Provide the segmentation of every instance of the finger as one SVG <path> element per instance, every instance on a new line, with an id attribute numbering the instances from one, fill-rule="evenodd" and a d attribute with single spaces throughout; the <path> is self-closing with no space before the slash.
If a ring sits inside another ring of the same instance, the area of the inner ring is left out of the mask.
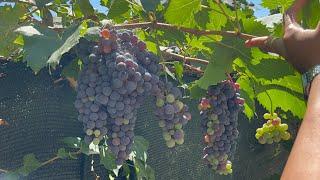
<path id="1" fill-rule="evenodd" d="M 292 5 L 286 12 L 283 17 L 283 20 L 285 29 L 286 31 L 289 27 L 290 29 L 292 25 L 294 25 L 298 27 L 300 27 L 299 23 L 297 23 L 297 16 L 298 12 L 302 9 L 307 2 L 307 0 L 295 0 L 295 1 Z"/>
<path id="2" fill-rule="evenodd" d="M 268 36 L 265 36 L 263 37 L 252 38 L 252 39 L 246 41 L 245 44 L 246 47 L 260 47 L 265 45 L 266 41 L 268 38 Z"/>
<path id="3" fill-rule="evenodd" d="M 267 52 L 275 53 L 280 55 L 284 57 L 286 57 L 286 53 L 284 44 L 282 39 L 269 36 L 265 36 L 263 37 L 259 37 L 248 40 L 245 42 L 245 46 L 248 47 L 257 47 L 261 49 L 262 51 Z"/>

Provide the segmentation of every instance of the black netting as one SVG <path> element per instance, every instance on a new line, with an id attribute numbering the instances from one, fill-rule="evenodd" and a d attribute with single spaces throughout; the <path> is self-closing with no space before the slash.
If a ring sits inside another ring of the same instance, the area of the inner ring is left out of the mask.
<path id="1" fill-rule="evenodd" d="M 34 153 L 42 161 L 52 158 L 60 147 L 64 146 L 60 140 L 67 136 L 82 136 L 82 125 L 77 120 L 77 113 L 72 105 L 76 94 L 67 84 L 54 84 L 49 74 L 42 72 L 36 76 L 23 64 L 4 63 L 0 65 L 0 72 L 6 75 L 0 79 L 0 118 L 7 120 L 10 126 L 0 126 L 0 168 L 9 169 L 14 169 L 22 165 L 23 156 L 29 153 Z M 233 162 L 233 176 L 215 176 L 201 161 L 203 146 L 196 101 L 188 102 L 193 118 L 185 127 L 186 134 L 185 143 L 172 150 L 167 148 L 162 137 L 162 132 L 158 125 L 158 119 L 153 115 L 154 103 L 152 98 L 146 98 L 144 105 L 139 109 L 137 123 L 135 131 L 137 135 L 143 135 L 150 143 L 147 162 L 154 168 L 157 180 L 196 180 L 219 179 L 254 180 L 267 178 L 281 171 L 289 152 L 281 145 L 259 145 L 254 138 L 255 129 L 259 126 L 258 121 L 249 122 L 244 116 L 239 117 L 240 135 L 239 146 Z M 37 180 L 54 179 L 62 180 L 67 179 L 95 179 L 91 169 L 91 157 L 82 157 L 76 160 L 58 160 L 49 165 L 42 167 L 23 179 L 33 179 Z M 107 172 L 99 163 L 96 157 L 95 171 L 103 180 L 108 178 Z"/>

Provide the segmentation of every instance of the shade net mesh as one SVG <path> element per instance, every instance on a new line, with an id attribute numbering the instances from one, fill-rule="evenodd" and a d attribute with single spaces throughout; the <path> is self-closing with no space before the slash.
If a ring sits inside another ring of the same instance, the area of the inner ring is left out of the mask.
<path id="1" fill-rule="evenodd" d="M 22 166 L 23 156 L 33 152 L 40 161 L 45 161 L 55 156 L 59 148 L 66 146 L 60 141 L 65 137 L 83 136 L 82 125 L 77 119 L 77 113 L 73 105 L 76 93 L 67 83 L 54 83 L 50 75 L 45 70 L 34 76 L 31 70 L 21 63 L 1 62 L 0 71 L 2 75 L 0 79 L 0 118 L 5 120 L 10 124 L 6 126 L 0 126 L 0 168 L 12 170 Z M 199 113 L 197 109 L 197 101 L 186 101 L 190 108 L 193 118 L 185 127 L 185 143 L 168 150 L 162 137 L 162 132 L 158 125 L 158 120 L 154 114 L 154 99 L 150 97 L 146 98 L 144 105 L 139 109 L 137 122 L 134 134 L 142 136 L 150 142 L 147 162 L 155 171 L 156 180 L 183 180 L 234 179 L 238 180 L 279 179 L 275 174 L 279 174 L 282 170 L 288 155 L 289 148 L 282 144 L 260 146 L 254 138 L 255 129 L 261 125 L 262 121 L 254 120 L 250 123 L 243 115 L 239 116 L 239 127 L 240 135 L 237 152 L 233 161 L 233 176 L 218 176 L 205 166 L 202 160 L 203 139 L 201 131 Z M 93 159 L 95 160 L 93 164 L 95 172 L 102 179 L 108 179 L 108 173 L 99 163 L 98 157 L 81 155 L 78 159 L 67 159 L 55 161 L 34 171 L 28 176 L 20 179 L 49 180 L 64 180 L 95 179 L 95 175 L 91 172 Z M 5 178 L 0 173 L 0 180 Z"/>

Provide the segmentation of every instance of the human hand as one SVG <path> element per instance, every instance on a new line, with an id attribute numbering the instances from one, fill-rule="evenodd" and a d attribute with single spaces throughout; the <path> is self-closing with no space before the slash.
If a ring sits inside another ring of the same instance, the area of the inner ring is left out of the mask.
<path id="1" fill-rule="evenodd" d="M 316 29 L 303 29 L 297 22 L 297 14 L 307 2 L 307 0 L 296 0 L 289 10 L 285 13 L 283 18 L 284 26 L 284 36 L 281 38 L 274 38 L 267 36 L 254 38 L 246 41 L 245 45 L 248 47 L 258 47 L 263 50 L 269 52 L 276 53 L 282 56 L 296 68 L 300 73 L 304 73 L 314 66 L 320 63 L 320 22 Z"/>

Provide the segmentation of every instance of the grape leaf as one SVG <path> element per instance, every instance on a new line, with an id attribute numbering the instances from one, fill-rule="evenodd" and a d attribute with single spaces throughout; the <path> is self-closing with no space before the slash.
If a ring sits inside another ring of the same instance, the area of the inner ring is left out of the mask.
<path id="1" fill-rule="evenodd" d="M 26 176 L 32 172 L 33 171 L 39 168 L 40 166 L 41 168 L 41 163 L 37 160 L 34 154 L 28 154 L 23 157 L 23 166 L 21 167 L 17 170 L 21 175 Z"/>
<path id="2" fill-rule="evenodd" d="M 62 73 L 63 76 L 66 77 L 70 77 L 75 79 L 76 80 L 77 80 L 80 70 L 81 70 L 82 62 L 80 59 L 75 59 L 71 62 L 73 63 L 68 64 L 67 66 L 63 68 Z"/>
<path id="3" fill-rule="evenodd" d="M 280 79 L 286 76 L 295 75 L 295 71 L 291 65 L 286 61 L 281 59 L 261 59 L 258 64 L 254 65 L 248 63 L 247 66 L 247 67 L 252 74 L 257 78 L 259 79 L 263 79 L 271 81 L 271 80 Z"/>
<path id="4" fill-rule="evenodd" d="M 115 163 L 116 158 L 113 153 L 108 150 L 103 148 L 101 148 L 100 151 L 100 164 L 101 164 L 108 170 L 112 170 L 117 168 L 117 165 Z"/>
<path id="5" fill-rule="evenodd" d="M 77 0 L 76 3 L 79 7 L 82 13 L 85 17 L 93 16 L 94 14 L 95 13 L 93 8 L 90 2 L 88 1 L 90 0 Z"/>
<path id="6" fill-rule="evenodd" d="M 304 115 L 306 109 L 306 105 L 304 100 L 303 97 L 299 97 L 295 94 L 293 94 L 287 91 L 286 90 L 285 88 L 281 88 L 281 86 L 273 86 L 259 85 L 261 86 L 257 86 L 258 91 L 261 93 L 257 93 L 257 99 L 261 105 L 267 109 L 269 111 L 271 111 L 271 103 L 267 93 L 269 94 L 272 101 L 273 110 L 278 107 L 285 111 L 291 111 L 293 115 L 298 117 L 302 119 Z"/>
<path id="7" fill-rule="evenodd" d="M 112 19 L 123 15 L 128 12 L 130 8 L 129 9 L 129 5 L 128 1 L 124 0 L 113 0 L 110 7 L 109 11 L 107 15 L 108 18 Z"/>
<path id="8" fill-rule="evenodd" d="M 62 42 L 64 42 L 57 50 L 52 53 L 48 61 L 46 62 L 52 65 L 60 64 L 59 63 L 61 58 L 63 54 L 67 52 L 73 47 L 77 44 L 79 43 L 80 36 L 81 38 L 80 32 L 83 28 L 82 24 L 78 26 L 74 26 L 68 27 L 70 28 L 66 30 L 65 33 L 62 38 Z M 72 33 L 73 32 L 71 35 L 69 35 L 70 29 Z"/>
<path id="9" fill-rule="evenodd" d="M 182 81 L 183 74 L 184 68 L 183 67 L 183 63 L 176 61 L 174 63 L 175 73 L 177 77 L 177 78 L 181 83 Z"/>
<path id="10" fill-rule="evenodd" d="M 52 53 L 60 47 L 62 43 L 57 33 L 52 30 L 48 29 L 42 29 L 42 28 L 38 26 L 34 27 L 34 28 L 41 32 L 41 35 L 37 35 L 27 36 L 24 37 L 25 45 L 24 44 L 25 56 L 24 61 L 26 61 L 27 65 L 31 67 L 33 71 L 38 72 L 42 68 L 46 66 L 47 64 L 48 59 Z"/>
<path id="11" fill-rule="evenodd" d="M 191 98 L 195 99 L 199 99 L 203 97 L 206 93 L 206 91 L 198 86 L 198 85 L 194 83 L 195 84 L 191 84 L 189 87 L 190 94 Z"/>
<path id="12" fill-rule="evenodd" d="M 132 152 L 134 153 L 136 159 L 138 159 L 144 162 L 146 162 L 147 158 L 147 151 L 149 146 L 149 142 L 141 136 L 136 136 L 135 135 L 133 144 L 132 148 Z"/>
<path id="13" fill-rule="evenodd" d="M 252 34 L 258 36 L 265 36 L 270 34 L 270 33 L 267 28 L 266 25 L 262 24 L 262 22 L 258 21 L 253 18 L 245 18 L 241 19 L 243 26 L 243 30 L 245 33 Z"/>
<path id="14" fill-rule="evenodd" d="M 137 175 L 137 179 L 140 180 L 148 179 L 149 180 L 155 180 L 155 173 L 153 169 L 148 165 L 144 162 L 138 159 L 135 159 L 134 162 L 134 166 L 136 170 Z"/>
<path id="15" fill-rule="evenodd" d="M 222 41 L 218 42 L 204 43 L 207 47 L 214 49 L 214 52 L 211 58 L 210 57 L 211 60 L 205 71 L 203 76 L 196 82 L 201 88 L 205 89 L 209 86 L 217 83 L 226 78 L 225 73 L 230 73 L 232 70 L 232 64 L 235 59 L 239 57 L 248 60 L 250 59 L 250 49 L 244 47 L 244 41 L 240 39 L 232 37 L 224 37 Z"/>
<path id="16" fill-rule="evenodd" d="M 221 81 L 225 79 L 226 78 L 225 71 L 223 68 L 217 66 L 212 62 L 210 62 L 207 66 L 205 70 L 204 74 L 199 80 L 195 81 L 196 84 L 203 89 L 207 89 L 208 86 L 216 84 Z"/>
<path id="17" fill-rule="evenodd" d="M 319 22 L 320 18 L 320 13 L 319 8 L 320 10 L 320 4 L 319 0 L 310 0 L 304 8 L 303 11 L 302 17 L 304 26 L 307 28 L 316 28 Z"/>
<path id="18" fill-rule="evenodd" d="M 66 137 L 62 139 L 62 142 L 66 144 L 68 147 L 75 148 L 80 148 L 81 142 L 81 138 L 77 137 Z"/>
<path id="19" fill-rule="evenodd" d="M 159 4 L 160 4 L 160 0 L 140 0 L 141 3 L 144 10 L 148 11 L 146 12 L 150 11 L 154 12 Z"/>
<path id="20" fill-rule="evenodd" d="M 244 110 L 245 115 L 247 116 L 250 121 L 254 116 L 255 111 L 255 107 L 254 92 L 252 84 L 247 76 L 241 76 L 237 81 L 240 85 L 240 93 L 241 97 L 245 99 Z"/>
<path id="21" fill-rule="evenodd" d="M 21 179 L 21 178 L 18 172 L 7 172 L 9 173 L 1 174 L 0 173 L 0 178 L 3 178 L 5 180 L 17 180 Z"/>
<path id="22" fill-rule="evenodd" d="M 61 38 L 58 33 L 48 28 L 44 28 L 39 26 L 29 27 L 22 27 L 16 30 L 20 33 L 24 35 L 24 44 L 25 56 L 24 61 L 26 61 L 27 65 L 31 67 L 33 71 L 37 72 L 48 64 L 54 65 L 58 64 L 60 60 L 62 55 L 70 50 L 74 46 L 78 43 L 81 36 L 81 32 L 83 29 L 82 25 L 78 26 L 74 25 L 66 29 Z M 32 28 L 32 33 L 28 32 Z"/>
<path id="23" fill-rule="evenodd" d="M 20 4 L 16 4 L 13 8 L 9 5 L 0 6 L 0 43 L 0 56 L 4 56 L 6 57 L 10 56 L 11 53 L 16 50 L 18 46 L 15 44 L 13 44 L 13 42 L 16 38 L 17 36 L 15 32 L 14 31 L 19 25 L 19 18 L 26 12 L 26 8 L 24 7 Z"/>
<path id="24" fill-rule="evenodd" d="M 282 13 L 291 5 L 294 0 L 276 0 L 278 1 L 272 0 L 262 0 L 262 1 L 261 5 L 266 8 L 271 9 L 275 9 L 279 7 L 283 8 L 282 9 Z"/>
<path id="25" fill-rule="evenodd" d="M 206 29 L 207 25 L 208 22 L 209 24 L 209 11 L 205 9 L 204 9 L 200 11 L 198 11 L 195 15 L 195 20 L 198 26 L 202 28 L 202 29 Z"/>
<path id="26" fill-rule="evenodd" d="M 169 5 L 164 15 L 165 18 L 167 22 L 174 24 L 178 24 L 182 25 L 183 24 L 190 23 L 193 17 L 193 15 L 201 9 L 201 0 L 170 0 L 169 3 Z"/>
<path id="27" fill-rule="evenodd" d="M 65 158 L 69 157 L 69 155 L 65 148 L 62 148 L 58 149 L 58 151 L 57 156 L 62 159 L 67 159 Z"/>
<path id="28" fill-rule="evenodd" d="M 209 6 L 212 10 L 209 14 L 209 23 L 207 24 L 207 28 L 210 29 L 221 30 L 227 23 L 227 17 L 221 13 L 217 13 L 217 11 L 219 12 L 220 10 L 219 6 L 215 3 L 211 1 L 209 2 Z M 232 16 L 232 11 L 225 6 L 224 4 L 220 4 L 224 11 L 227 15 Z"/>

